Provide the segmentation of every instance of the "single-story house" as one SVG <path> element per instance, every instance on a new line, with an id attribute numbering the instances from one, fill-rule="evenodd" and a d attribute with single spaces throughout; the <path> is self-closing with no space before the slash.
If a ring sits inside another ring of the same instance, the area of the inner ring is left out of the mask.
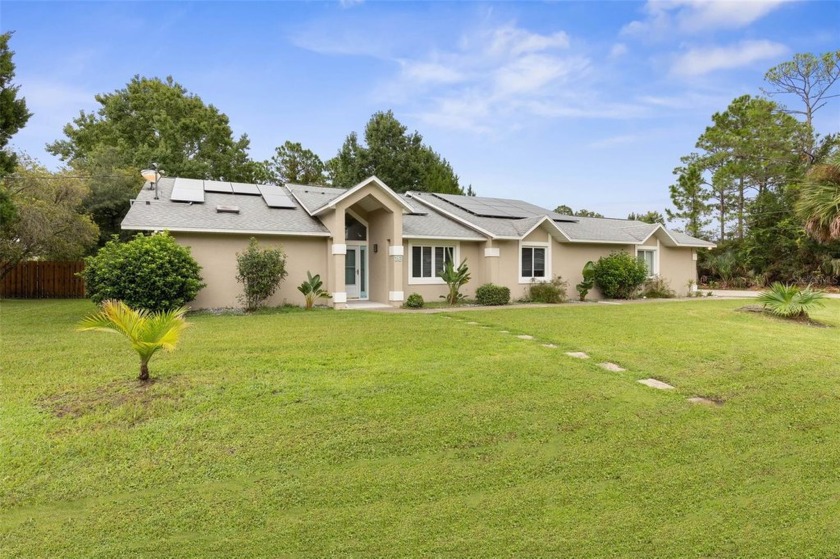
<path id="1" fill-rule="evenodd" d="M 264 247 L 281 246 L 287 257 L 288 276 L 268 304 L 303 304 L 303 297 L 296 288 L 309 273 L 320 274 L 332 297 L 328 302 L 337 307 L 364 300 L 399 306 L 410 293 L 419 293 L 427 300 L 438 300 L 447 288 L 438 275 L 447 259 L 457 264 L 466 259 L 472 278 L 463 291 L 472 297 L 477 287 L 488 282 L 509 287 L 513 298 L 523 297 L 530 283 L 560 276 L 569 283 L 569 296 L 575 295 L 574 286 L 581 281 L 584 264 L 615 251 L 625 251 L 645 261 L 651 274 L 665 278 L 679 295 L 687 293 L 689 280 L 696 280 L 697 250 L 711 248 L 714 244 L 653 224 L 627 220 L 565 216 L 523 201 L 422 192 L 396 193 L 374 175 L 349 189 L 289 184 L 282 186 L 249 184 L 182 178 L 163 178 L 145 185 L 122 222 L 122 229 L 136 231 L 169 231 L 176 241 L 191 248 L 192 255 L 201 266 L 206 286 L 192 303 L 195 308 L 236 307 L 243 287 L 236 280 L 236 253 L 244 250 L 252 236 Z M 598 299 L 597 289 L 590 296 Z"/>

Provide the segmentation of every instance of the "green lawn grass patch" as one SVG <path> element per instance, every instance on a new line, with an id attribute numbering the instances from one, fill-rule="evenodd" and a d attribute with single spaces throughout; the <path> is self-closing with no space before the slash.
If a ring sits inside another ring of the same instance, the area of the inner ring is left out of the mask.
<path id="1" fill-rule="evenodd" d="M 117 336 L 74 332 L 76 322 L 95 307 L 85 301 L 3 301 L 0 307 L 2 390 L 0 398 L 0 548 L 6 556 L 116 557 L 120 556 L 257 557 L 290 555 L 672 557 L 701 556 L 830 556 L 840 551 L 840 505 L 838 404 L 840 400 L 840 301 L 831 301 L 813 317 L 835 327 L 815 328 L 733 311 L 743 302 L 701 301 L 619 305 L 580 305 L 435 314 L 351 312 L 266 312 L 253 315 L 193 315 L 177 352 L 157 355 L 151 362 L 152 384 L 136 382 L 136 354 Z M 671 383 L 677 390 L 661 392 L 635 382 L 649 376 Z M 685 399 L 696 394 L 721 400 L 720 407 L 696 406 Z M 615 361 L 628 371 L 613 374 L 597 367 L 599 361 Z M 587 351 L 591 360 L 570 359 L 564 351 Z"/>

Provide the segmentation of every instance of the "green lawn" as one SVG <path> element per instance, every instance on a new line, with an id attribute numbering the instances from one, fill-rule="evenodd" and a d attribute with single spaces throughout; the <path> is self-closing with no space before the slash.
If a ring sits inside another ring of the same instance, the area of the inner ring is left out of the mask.
<path id="1" fill-rule="evenodd" d="M 152 385 L 137 384 L 137 359 L 121 338 L 101 333 L 76 333 L 73 324 L 95 307 L 84 301 L 3 301 L 0 310 L 0 555 L 7 557 L 238 557 L 315 556 L 838 557 L 840 548 L 840 301 L 831 301 L 813 317 L 834 326 L 820 329 L 733 310 L 744 302 L 700 300 L 615 306 L 583 305 L 434 314 L 315 311 L 237 316 L 194 315 L 178 351 L 151 360 Z M 656 391 L 634 381 L 651 376 L 676 385 L 676 391 Z M 718 408 L 687 403 L 695 394 L 722 400 Z M 629 370 L 611 374 L 596 366 L 607 359 Z M 593 358 L 586 361 L 565 357 L 564 351 L 587 351 Z"/>

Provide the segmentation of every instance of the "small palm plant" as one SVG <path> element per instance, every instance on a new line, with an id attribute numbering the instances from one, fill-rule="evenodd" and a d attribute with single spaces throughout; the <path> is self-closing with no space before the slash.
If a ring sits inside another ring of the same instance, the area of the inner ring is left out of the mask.
<path id="1" fill-rule="evenodd" d="M 312 276 L 310 272 L 307 271 L 307 277 L 309 278 L 296 288 L 305 296 L 305 310 L 311 310 L 316 299 L 321 298 L 331 298 L 331 296 L 323 287 L 323 283 L 319 274 Z"/>
<path id="2" fill-rule="evenodd" d="M 798 286 L 774 282 L 770 289 L 759 294 L 758 300 L 764 307 L 777 316 L 794 319 L 808 319 L 808 311 L 818 307 L 822 307 L 824 296 L 823 292 L 813 291 L 809 286 L 802 290 Z"/>
<path id="3" fill-rule="evenodd" d="M 588 261 L 582 269 L 582 281 L 576 285 L 576 289 L 578 292 L 580 297 L 580 301 L 585 301 L 585 299 L 590 290 L 594 287 L 595 266 L 592 261 Z"/>
<path id="4" fill-rule="evenodd" d="M 138 379 L 145 382 L 149 380 L 148 362 L 159 349 L 174 350 L 182 332 L 188 325 L 184 317 L 187 311 L 185 307 L 167 311 L 151 312 L 144 310 L 134 310 L 121 301 L 106 300 L 102 303 L 100 312 L 87 316 L 78 325 L 78 331 L 100 331 L 120 334 L 126 337 L 140 357 L 140 372 Z"/>
<path id="5" fill-rule="evenodd" d="M 442 272 L 438 276 L 447 284 L 449 291 L 447 295 L 441 296 L 449 305 L 456 305 L 465 297 L 460 292 L 460 288 L 467 283 L 471 278 L 465 258 L 456 269 L 452 261 L 447 261 Z"/>

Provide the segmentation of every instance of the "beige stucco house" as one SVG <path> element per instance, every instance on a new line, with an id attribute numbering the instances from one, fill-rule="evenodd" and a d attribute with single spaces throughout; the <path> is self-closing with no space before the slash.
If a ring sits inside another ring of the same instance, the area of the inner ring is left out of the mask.
<path id="1" fill-rule="evenodd" d="M 445 293 L 445 285 L 438 275 L 447 260 L 468 263 L 472 278 L 464 292 L 471 297 L 477 287 L 488 282 L 509 287 L 513 298 L 522 297 L 530 284 L 559 276 L 568 281 L 572 295 L 585 263 L 615 251 L 625 251 L 645 261 L 652 275 L 662 276 L 679 295 L 687 293 L 689 280 L 696 280 L 697 250 L 711 248 L 712 244 L 660 226 L 636 221 L 565 216 L 519 200 L 462 196 L 422 192 L 396 193 L 375 176 L 347 189 L 289 184 L 284 187 L 177 178 L 161 178 L 156 186 L 147 184 L 133 203 L 122 224 L 123 229 L 137 231 L 169 231 L 178 242 L 190 247 L 207 285 L 193 303 L 193 308 L 238 307 L 241 285 L 236 282 L 236 253 L 244 250 L 252 236 L 264 246 L 280 246 L 286 252 L 288 276 L 268 304 L 303 304 L 303 297 L 296 289 L 308 272 L 320 274 L 332 296 L 330 303 L 340 308 L 361 300 L 399 306 L 410 293 L 419 293 L 427 300 L 436 300 Z M 598 298 L 597 289 L 589 297 Z"/>

